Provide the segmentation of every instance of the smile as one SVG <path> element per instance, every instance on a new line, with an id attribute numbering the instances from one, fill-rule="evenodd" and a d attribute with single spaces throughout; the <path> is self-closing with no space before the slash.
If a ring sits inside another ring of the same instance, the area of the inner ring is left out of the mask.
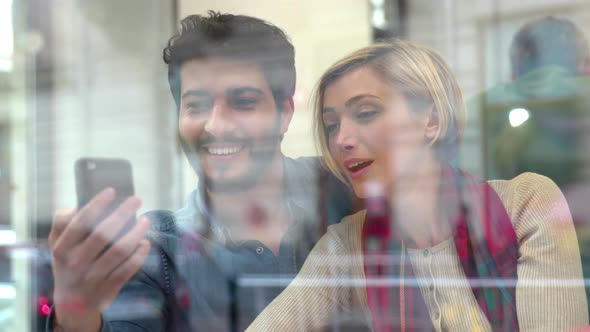
<path id="1" fill-rule="evenodd" d="M 372 161 L 363 161 L 359 162 L 356 162 L 351 164 L 347 167 L 351 172 L 355 172 L 372 164 Z"/>
<path id="2" fill-rule="evenodd" d="M 205 147 L 205 150 L 208 154 L 218 156 L 225 156 L 235 154 L 241 151 L 245 147 L 242 145 L 238 145 L 240 146 L 220 147 Z"/>
<path id="3" fill-rule="evenodd" d="M 373 160 L 349 159 L 344 162 L 344 168 L 349 172 L 351 179 L 356 179 L 361 177 L 367 173 L 369 169 L 368 167 L 373 164 Z"/>

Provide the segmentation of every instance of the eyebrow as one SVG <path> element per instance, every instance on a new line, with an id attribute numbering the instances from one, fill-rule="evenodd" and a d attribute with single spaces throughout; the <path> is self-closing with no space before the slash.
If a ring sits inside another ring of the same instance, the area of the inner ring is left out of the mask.
<path id="1" fill-rule="evenodd" d="M 378 99 L 378 97 L 374 95 L 370 94 L 360 94 L 362 95 L 358 95 L 351 98 L 345 102 L 345 107 L 348 108 L 357 103 L 361 100 L 365 98 L 369 98 Z M 335 109 L 331 107 L 327 107 L 322 109 L 322 114 L 326 113 L 335 112 Z"/>
<path id="2" fill-rule="evenodd" d="M 190 96 L 199 97 L 208 97 L 211 95 L 205 90 L 188 90 L 182 94 L 181 98 L 185 98 Z"/>
<path id="3" fill-rule="evenodd" d="M 370 94 L 362 94 L 351 98 L 347 101 L 346 101 L 345 105 L 347 108 L 357 103 L 361 100 L 365 98 L 369 98 L 378 99 L 378 97 L 374 95 Z"/>
<path id="4" fill-rule="evenodd" d="M 233 88 L 230 88 L 228 94 L 233 96 L 240 95 L 246 93 L 254 93 L 258 95 L 263 95 L 263 91 L 260 89 L 252 87 L 237 87 Z"/>
<path id="5" fill-rule="evenodd" d="M 254 93 L 258 95 L 263 95 L 263 91 L 260 89 L 252 87 L 238 87 L 234 88 L 230 88 L 228 94 L 233 96 L 240 95 L 246 93 Z M 192 90 L 188 90 L 182 94 L 181 98 L 184 98 L 192 96 L 195 97 L 209 97 L 210 93 L 206 90 L 202 89 L 194 89 Z"/>

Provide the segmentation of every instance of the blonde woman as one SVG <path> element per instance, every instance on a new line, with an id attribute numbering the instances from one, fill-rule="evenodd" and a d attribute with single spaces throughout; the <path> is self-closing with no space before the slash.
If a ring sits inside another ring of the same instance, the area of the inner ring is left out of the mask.
<path id="1" fill-rule="evenodd" d="M 410 42 L 395 41 L 360 49 L 333 65 L 321 78 L 316 93 L 315 115 L 317 139 L 327 167 L 352 187 L 358 197 L 365 199 L 366 209 L 343 219 L 339 224 L 331 226 L 309 256 L 298 276 L 284 292 L 270 304 L 248 329 L 254 331 L 310 331 L 334 324 L 336 320 L 358 323 L 376 331 L 410 330 L 489 331 L 493 330 L 556 331 L 588 324 L 587 306 L 583 285 L 579 250 L 569 210 L 561 192 L 550 179 L 533 173 L 525 173 L 511 180 L 482 181 L 455 167 L 455 153 L 465 125 L 465 107 L 458 83 L 445 62 L 436 52 Z"/>

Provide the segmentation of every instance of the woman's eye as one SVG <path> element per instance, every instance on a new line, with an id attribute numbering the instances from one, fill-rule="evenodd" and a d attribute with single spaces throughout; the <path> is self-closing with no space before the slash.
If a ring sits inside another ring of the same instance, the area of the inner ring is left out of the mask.
<path id="1" fill-rule="evenodd" d="M 379 113 L 379 110 L 377 109 L 370 109 L 361 111 L 357 114 L 357 118 L 363 120 L 371 119 L 372 118 Z"/>
<path id="2" fill-rule="evenodd" d="M 360 121 L 367 121 L 371 120 L 381 112 L 381 110 L 377 108 L 373 107 L 362 107 L 356 115 L 356 118 Z"/>
<path id="3" fill-rule="evenodd" d="M 326 128 L 326 133 L 329 135 L 335 132 L 338 128 L 339 124 L 338 123 L 335 123 L 331 124 L 327 124 L 325 128 Z"/>

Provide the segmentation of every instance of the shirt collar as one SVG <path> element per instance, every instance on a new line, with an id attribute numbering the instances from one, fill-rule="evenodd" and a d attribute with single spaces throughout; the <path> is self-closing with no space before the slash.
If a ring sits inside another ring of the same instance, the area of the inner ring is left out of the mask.
<path id="1" fill-rule="evenodd" d="M 296 160 L 287 157 L 283 157 L 285 192 L 286 203 L 289 217 L 292 223 L 296 224 L 303 220 L 308 221 L 313 220 L 316 203 L 315 187 L 310 189 L 306 186 L 316 184 L 315 177 L 316 172 L 312 172 L 301 170 Z M 227 228 L 221 224 L 207 206 L 205 196 L 206 195 L 204 186 L 200 181 L 198 187 L 190 193 L 183 207 L 175 212 L 175 216 L 178 227 L 187 230 L 203 234 L 209 232 L 214 240 L 224 243 L 231 239 Z M 307 185 L 302 185 L 302 181 L 301 177 L 312 177 L 304 179 Z"/>

